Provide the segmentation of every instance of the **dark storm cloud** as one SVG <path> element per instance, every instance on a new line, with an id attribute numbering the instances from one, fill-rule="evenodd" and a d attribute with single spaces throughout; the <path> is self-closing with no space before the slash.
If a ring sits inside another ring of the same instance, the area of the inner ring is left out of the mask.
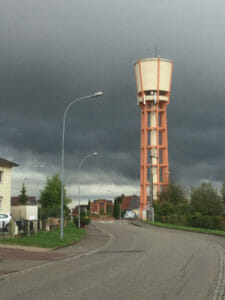
<path id="1" fill-rule="evenodd" d="M 1 103 L 0 118 L 0 141 L 2 146 L 1 155 L 18 159 L 21 165 L 25 165 L 32 159 L 46 161 L 53 171 L 60 169 L 60 149 L 63 111 L 70 100 L 87 95 L 101 89 L 105 92 L 103 97 L 75 104 L 69 112 L 66 124 L 66 167 L 68 174 L 72 174 L 80 159 L 84 155 L 97 151 L 102 153 L 102 157 L 88 163 L 88 171 L 93 173 L 97 168 L 101 182 L 108 181 L 121 182 L 122 178 L 137 180 L 139 175 L 140 110 L 136 105 L 136 87 L 132 62 L 138 58 L 154 57 L 154 48 L 157 43 L 160 56 L 174 60 L 171 102 L 168 109 L 169 147 L 170 165 L 184 184 L 192 184 L 201 179 L 207 179 L 220 182 L 225 177 L 224 156 L 225 139 L 224 134 L 224 106 L 225 94 L 224 90 L 225 64 L 224 58 L 225 46 L 224 36 L 225 24 L 223 13 L 225 6 L 224 1 L 167 1 L 124 1 L 57 1 L 49 0 L 39 2 L 22 0 L 20 1 L 0 1 L 0 99 Z"/>

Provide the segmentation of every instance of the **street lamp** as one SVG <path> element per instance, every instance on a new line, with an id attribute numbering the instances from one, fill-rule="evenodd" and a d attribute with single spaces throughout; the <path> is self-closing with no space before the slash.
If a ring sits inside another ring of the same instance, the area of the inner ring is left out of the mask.
<path id="1" fill-rule="evenodd" d="M 88 155 L 82 158 L 79 164 L 78 175 L 78 181 L 79 179 L 78 186 L 78 195 L 79 199 L 78 214 L 78 228 L 80 228 L 80 218 L 81 220 L 80 215 L 80 173 L 81 167 L 83 163 L 87 158 L 97 155 L 101 154 L 97 152 L 95 152 L 93 153 Z"/>
<path id="2" fill-rule="evenodd" d="M 63 213 L 64 213 L 63 209 L 64 205 L 64 150 L 65 132 L 65 122 L 67 113 L 69 109 L 73 104 L 82 100 L 103 95 L 103 92 L 99 91 L 91 95 L 75 99 L 69 103 L 65 109 L 63 116 L 63 120 L 62 137 L 62 146 L 61 165 L 61 206 L 60 221 L 61 225 L 60 235 L 61 241 L 63 238 L 63 229 L 64 217 Z"/>

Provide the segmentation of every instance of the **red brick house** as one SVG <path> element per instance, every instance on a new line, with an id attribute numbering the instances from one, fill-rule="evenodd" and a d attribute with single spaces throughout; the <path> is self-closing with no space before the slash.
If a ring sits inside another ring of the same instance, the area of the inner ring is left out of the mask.
<path id="1" fill-rule="evenodd" d="M 139 216 L 140 199 L 138 196 L 134 195 L 130 196 L 123 196 L 121 204 L 121 209 L 122 211 L 126 211 L 131 210 L 136 213 L 137 216 Z"/>
<path id="2" fill-rule="evenodd" d="M 90 203 L 90 212 L 93 214 L 107 214 L 112 215 L 113 213 L 113 201 L 111 200 L 101 199 L 97 199 L 99 200 L 94 200 L 94 201 Z"/>
<path id="3" fill-rule="evenodd" d="M 130 209 L 130 206 L 131 202 L 132 202 L 137 199 L 139 199 L 139 197 L 135 195 L 131 195 L 133 196 L 123 196 L 121 204 L 121 210 L 124 210 L 125 211 Z"/>
<path id="4" fill-rule="evenodd" d="M 79 205 L 75 207 L 72 211 L 72 216 L 78 216 L 79 212 Z M 88 208 L 88 205 L 84 205 L 82 204 L 81 203 L 80 208 L 81 213 L 83 211 L 87 212 Z"/>

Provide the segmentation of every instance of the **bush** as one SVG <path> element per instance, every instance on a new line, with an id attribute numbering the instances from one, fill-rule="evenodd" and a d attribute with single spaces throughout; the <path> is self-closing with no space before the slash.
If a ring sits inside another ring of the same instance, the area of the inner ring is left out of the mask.
<path id="1" fill-rule="evenodd" d="M 171 215 L 170 217 L 169 215 L 170 223 L 171 224 L 179 224 L 178 216 L 176 215 Z"/>
<path id="2" fill-rule="evenodd" d="M 214 188 L 211 183 L 202 183 L 200 186 L 192 188 L 191 195 L 191 211 L 194 212 L 199 212 L 203 215 L 214 216 L 218 216 L 223 214 L 224 210 L 224 208 L 220 197 L 217 192 Z"/>
<path id="3" fill-rule="evenodd" d="M 55 218 L 60 218 L 60 208 L 58 207 L 51 207 L 47 208 L 38 208 L 38 219 L 43 220 L 45 220 L 50 217 Z"/>
<path id="4" fill-rule="evenodd" d="M 161 203 L 154 203 L 154 207 L 155 219 L 157 221 L 161 221 L 161 218 L 162 216 L 166 216 L 174 213 L 174 208 L 171 204 L 167 203 L 159 204 Z"/>
<path id="5" fill-rule="evenodd" d="M 173 183 L 169 183 L 165 188 L 159 195 L 159 202 L 162 203 L 169 203 L 173 205 L 177 205 L 181 203 L 185 203 L 187 202 L 184 188 L 180 185 Z"/>
<path id="6" fill-rule="evenodd" d="M 155 221 L 157 222 L 161 222 L 163 216 L 175 215 L 179 216 L 186 215 L 190 213 L 190 205 L 187 203 L 181 203 L 176 206 L 173 205 L 169 203 L 154 203 Z"/>
<path id="7" fill-rule="evenodd" d="M 80 224 L 81 226 L 85 226 L 89 224 L 90 222 L 90 217 L 88 215 L 82 214 L 81 213 L 80 220 Z M 78 216 L 75 216 L 73 219 L 75 226 L 78 227 Z"/>
<path id="8" fill-rule="evenodd" d="M 190 226 L 194 227 L 203 228 L 209 228 L 209 224 L 207 216 L 202 216 L 202 214 L 198 212 L 197 212 L 193 214 L 189 220 L 190 222 Z"/>
<path id="9" fill-rule="evenodd" d="M 184 215 L 178 216 L 180 215 L 161 216 L 161 218 L 160 222 L 170 224 L 187 226 L 200 228 L 211 229 L 225 230 L 225 218 L 221 216 L 207 216 L 203 215 L 200 213 L 193 213 L 195 214 Z"/>

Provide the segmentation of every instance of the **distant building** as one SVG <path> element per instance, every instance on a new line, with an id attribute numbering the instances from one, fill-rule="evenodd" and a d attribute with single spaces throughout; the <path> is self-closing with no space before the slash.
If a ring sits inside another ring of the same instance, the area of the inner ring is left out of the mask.
<path id="1" fill-rule="evenodd" d="M 16 167 L 19 165 L 15 163 L 2 158 L 0 158 L 0 212 L 11 213 L 11 171 L 12 167 Z"/>
<path id="2" fill-rule="evenodd" d="M 72 210 L 72 216 L 78 216 L 79 212 L 79 205 L 77 206 L 73 209 Z M 83 211 L 87 211 L 88 209 L 88 205 L 82 205 L 84 204 L 80 205 L 80 211 L 82 212 Z"/>
<path id="3" fill-rule="evenodd" d="M 135 195 L 130 195 L 132 196 L 123 196 L 121 204 L 121 209 L 122 211 L 126 211 L 131 210 L 135 212 L 138 217 L 139 215 L 140 199 L 141 198 Z"/>
<path id="4" fill-rule="evenodd" d="M 99 200 L 94 200 L 94 201 L 90 203 L 90 212 L 93 214 L 104 214 L 113 215 L 113 201 L 111 200 L 101 199 L 97 199 Z"/>

